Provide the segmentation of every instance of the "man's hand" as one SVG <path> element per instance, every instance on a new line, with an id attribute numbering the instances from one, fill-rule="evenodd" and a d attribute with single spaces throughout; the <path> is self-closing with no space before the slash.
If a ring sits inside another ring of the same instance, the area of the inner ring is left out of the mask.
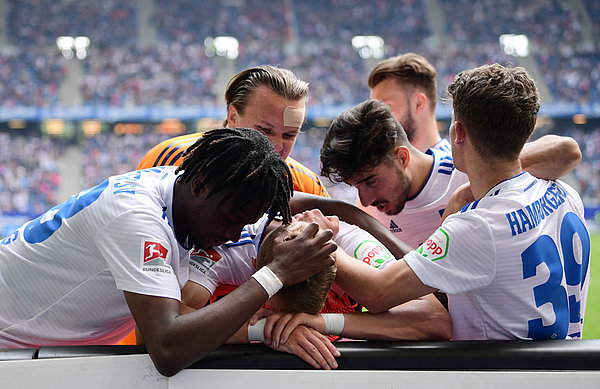
<path id="1" fill-rule="evenodd" d="M 272 251 L 273 261 L 267 265 L 283 283 L 285 287 L 302 281 L 312 276 L 325 268 L 334 264 L 335 260 L 331 254 L 336 251 L 337 245 L 331 241 L 334 233 L 330 230 L 319 230 L 318 223 L 311 223 L 295 238 L 291 240 L 285 240 L 286 235 L 282 234 L 275 239 L 273 244 Z"/>
<path id="2" fill-rule="evenodd" d="M 310 327 L 322 334 L 325 334 L 325 321 L 320 314 L 315 315 L 301 312 L 299 313 L 275 313 L 267 317 L 264 330 L 265 343 L 272 340 L 269 344 L 275 348 L 286 343 L 294 330 L 300 326 Z"/>
<path id="3" fill-rule="evenodd" d="M 339 218 L 336 216 L 324 216 L 319 209 L 311 209 L 313 210 L 308 210 L 294 216 L 294 220 L 298 220 L 310 223 L 313 222 L 317 223 L 321 229 L 325 230 L 329 229 L 333 231 L 333 237 L 335 237 L 339 231 Z"/>
<path id="4" fill-rule="evenodd" d="M 341 355 L 335 346 L 329 341 L 327 337 L 315 330 L 304 326 L 299 326 L 292 331 L 289 338 L 285 344 L 280 344 L 279 347 L 269 346 L 274 349 L 296 355 L 315 368 L 328 370 L 337 368 L 338 364 L 335 358 Z"/>

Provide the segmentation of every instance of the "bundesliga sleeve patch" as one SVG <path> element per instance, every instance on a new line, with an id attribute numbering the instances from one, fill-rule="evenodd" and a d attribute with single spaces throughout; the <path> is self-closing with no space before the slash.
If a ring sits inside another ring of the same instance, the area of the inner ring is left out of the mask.
<path id="1" fill-rule="evenodd" d="M 373 267 L 378 268 L 384 263 L 392 258 L 391 254 L 381 243 L 374 241 L 370 240 L 366 240 L 359 244 L 354 253 L 355 258 L 364 262 Z"/>
<path id="2" fill-rule="evenodd" d="M 190 265 L 199 271 L 204 274 L 217 262 L 223 257 L 213 248 L 207 249 L 194 249 L 190 254 Z"/>
<path id="3" fill-rule="evenodd" d="M 173 274 L 172 269 L 169 263 L 170 256 L 170 252 L 166 244 L 154 241 L 142 240 L 142 271 L 155 273 L 158 274 Z"/>
<path id="4" fill-rule="evenodd" d="M 440 227 L 417 249 L 417 252 L 425 258 L 429 259 L 431 261 L 436 261 L 442 259 L 447 256 L 448 250 L 449 236 L 444 230 L 444 229 Z"/>

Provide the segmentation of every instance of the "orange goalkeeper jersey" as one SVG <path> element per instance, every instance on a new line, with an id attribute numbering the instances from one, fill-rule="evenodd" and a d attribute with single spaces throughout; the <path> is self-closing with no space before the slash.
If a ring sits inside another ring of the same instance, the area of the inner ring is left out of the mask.
<path id="1" fill-rule="evenodd" d="M 157 166 L 180 165 L 182 161 L 182 157 L 185 150 L 195 142 L 203 133 L 194 133 L 165 140 L 147 152 L 138 165 L 137 169 L 143 169 Z M 309 169 L 294 159 L 287 157 L 286 162 L 291 172 L 295 191 L 318 195 L 326 197 L 330 197 L 326 189 L 317 175 Z"/>

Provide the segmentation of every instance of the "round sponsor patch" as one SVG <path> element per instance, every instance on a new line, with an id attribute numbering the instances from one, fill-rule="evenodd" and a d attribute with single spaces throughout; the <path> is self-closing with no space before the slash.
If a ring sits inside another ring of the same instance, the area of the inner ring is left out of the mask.
<path id="1" fill-rule="evenodd" d="M 387 261 L 393 258 L 390 252 L 379 242 L 370 240 L 366 240 L 359 244 L 354 253 L 355 258 L 360 260 L 364 262 L 373 267 L 377 268 Z"/>
<path id="2" fill-rule="evenodd" d="M 449 235 L 440 227 L 417 249 L 418 253 L 431 261 L 437 261 L 447 256 L 448 250 Z"/>

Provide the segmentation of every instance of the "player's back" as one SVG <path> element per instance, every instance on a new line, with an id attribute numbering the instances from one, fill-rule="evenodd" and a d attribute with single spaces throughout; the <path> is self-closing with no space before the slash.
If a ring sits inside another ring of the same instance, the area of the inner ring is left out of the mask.
<path id="1" fill-rule="evenodd" d="M 461 326 L 455 326 L 453 339 L 472 338 L 471 334 L 481 331 L 489 338 L 561 339 L 567 337 L 581 338 L 581 332 L 589 279 L 590 238 L 584 220 L 583 205 L 576 191 L 564 183 L 538 179 L 525 172 L 520 175 L 497 185 L 485 197 L 465 207 L 457 217 L 446 221 L 452 224 L 454 220 L 464 223 L 473 223 L 475 231 L 462 228 L 463 236 L 451 234 L 457 230 L 449 224 L 447 229 L 450 239 L 466 241 L 463 246 L 464 255 L 471 253 L 472 266 L 485 266 L 492 269 L 482 279 L 489 277 L 489 283 L 473 290 L 450 297 L 450 308 L 453 321 L 462 322 Z M 481 321 L 473 320 L 474 312 L 470 309 L 465 309 L 470 303 L 479 307 L 474 309 L 481 311 Z M 481 224 L 477 218 L 484 219 Z"/>

